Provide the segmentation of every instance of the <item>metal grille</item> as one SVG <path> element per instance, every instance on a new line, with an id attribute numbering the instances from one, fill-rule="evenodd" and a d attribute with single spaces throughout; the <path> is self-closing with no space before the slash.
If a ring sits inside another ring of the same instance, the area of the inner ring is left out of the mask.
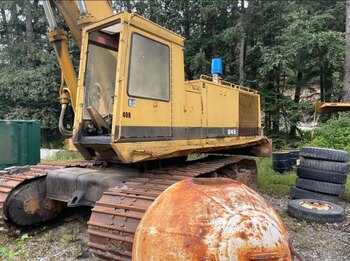
<path id="1" fill-rule="evenodd" d="M 240 92 L 239 97 L 239 132 L 240 136 L 249 136 L 260 135 L 259 116 L 260 111 L 259 108 L 259 96 L 255 94 L 244 92 Z"/>

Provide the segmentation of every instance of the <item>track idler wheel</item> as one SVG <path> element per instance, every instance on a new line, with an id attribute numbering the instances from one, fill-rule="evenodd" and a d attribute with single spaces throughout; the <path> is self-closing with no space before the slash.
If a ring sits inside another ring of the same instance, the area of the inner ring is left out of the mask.
<path id="1" fill-rule="evenodd" d="M 41 178 L 30 181 L 29 183 L 21 185 L 13 190 L 5 202 L 4 212 L 6 219 L 6 221 L 19 226 L 28 226 L 43 222 L 50 220 L 54 218 L 62 211 L 64 204 L 61 202 L 49 199 L 46 198 L 46 189 L 45 178 Z"/>

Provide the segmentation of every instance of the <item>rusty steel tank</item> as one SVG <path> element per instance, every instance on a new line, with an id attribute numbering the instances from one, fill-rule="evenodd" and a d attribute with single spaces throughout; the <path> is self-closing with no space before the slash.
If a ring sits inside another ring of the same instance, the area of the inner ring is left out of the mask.
<path id="1" fill-rule="evenodd" d="M 158 197 L 147 210 L 137 229 L 134 241 L 132 255 L 134 261 L 153 260 L 274 260 L 292 260 L 292 255 L 286 228 L 282 220 L 270 204 L 260 195 L 246 186 L 234 180 L 225 178 L 195 178 L 181 181 L 171 186 Z"/>

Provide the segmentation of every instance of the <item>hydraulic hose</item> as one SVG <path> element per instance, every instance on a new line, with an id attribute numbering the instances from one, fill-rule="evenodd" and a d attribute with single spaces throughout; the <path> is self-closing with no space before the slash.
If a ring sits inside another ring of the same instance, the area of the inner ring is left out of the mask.
<path id="1" fill-rule="evenodd" d="M 61 111 L 59 121 L 59 130 L 62 135 L 67 138 L 69 138 L 73 136 L 73 131 L 67 130 L 64 126 L 64 122 L 63 124 L 65 112 L 67 107 L 67 104 L 63 103 L 61 106 Z"/>

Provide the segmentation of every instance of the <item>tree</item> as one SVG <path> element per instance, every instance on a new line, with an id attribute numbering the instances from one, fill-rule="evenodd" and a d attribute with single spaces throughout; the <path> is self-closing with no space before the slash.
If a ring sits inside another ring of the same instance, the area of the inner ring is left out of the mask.
<path id="1" fill-rule="evenodd" d="M 345 53 L 344 72 L 344 92 L 343 101 L 350 102 L 350 0 L 346 0 L 346 9 L 345 7 L 346 13 L 346 24 L 345 35 L 346 49 Z"/>

